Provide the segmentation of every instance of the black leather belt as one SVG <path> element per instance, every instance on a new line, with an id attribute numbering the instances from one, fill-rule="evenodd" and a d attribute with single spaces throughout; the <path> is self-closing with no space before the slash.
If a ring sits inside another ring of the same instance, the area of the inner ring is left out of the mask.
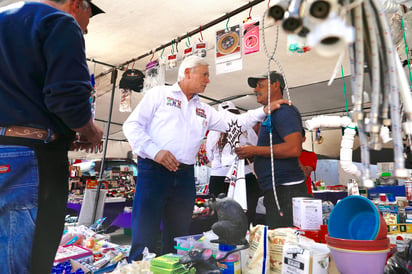
<path id="1" fill-rule="evenodd" d="M 189 168 L 193 168 L 194 166 L 193 164 L 189 165 L 190 164 L 179 163 L 178 170 L 183 170 Z M 154 163 L 156 165 L 162 166 L 162 167 L 164 166 L 148 158 L 143 158 L 139 156 L 138 157 L 138 162 L 139 160 L 144 161 L 146 161 Z"/>
<path id="2" fill-rule="evenodd" d="M 188 168 L 192 168 L 195 166 L 192 164 L 190 165 L 182 163 L 179 163 L 178 170 L 183 170 Z"/>

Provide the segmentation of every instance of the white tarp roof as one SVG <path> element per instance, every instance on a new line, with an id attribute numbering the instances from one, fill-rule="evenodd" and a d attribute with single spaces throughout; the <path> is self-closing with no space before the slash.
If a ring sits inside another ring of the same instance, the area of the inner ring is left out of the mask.
<path id="1" fill-rule="evenodd" d="M 219 75 L 215 75 L 215 36 L 217 31 L 240 23 L 249 16 L 262 19 L 263 14 L 269 5 L 274 5 L 270 1 L 222 0 L 195 1 L 191 0 L 167 1 L 156 0 L 148 1 L 122 0 L 94 0 L 93 2 L 106 12 L 92 18 L 88 27 L 89 33 L 85 36 L 87 58 L 118 67 L 163 45 L 229 13 L 252 2 L 258 4 L 207 29 L 202 30 L 203 40 L 208 42 L 207 58 L 210 64 L 211 81 L 203 95 L 218 101 L 233 97 L 241 97 L 233 100 L 236 105 L 245 109 L 258 107 L 254 96 L 249 96 L 254 92 L 247 86 L 247 76 L 268 70 L 268 60 L 261 40 L 260 52 L 244 56 L 242 62 L 243 68 L 239 71 Z M 312 51 L 302 54 L 291 53 L 287 51 L 287 37 L 280 28 L 278 33 L 277 28 L 272 20 L 265 18 L 264 35 L 268 51 L 272 52 L 277 40 L 277 48 L 274 57 L 278 63 L 271 62 L 271 69 L 280 70 L 279 63 L 284 72 L 294 105 L 299 108 L 304 117 L 318 114 L 338 112 L 340 116 L 345 114 L 345 94 L 342 81 L 338 79 L 331 87 L 326 84 L 332 76 L 339 57 L 323 58 Z M 98 121 L 108 119 L 112 93 L 111 74 L 105 74 L 112 68 L 89 61 L 90 71 L 96 75 L 106 75 L 98 77 L 96 88 L 98 95 L 96 113 Z M 110 138 L 117 140 L 125 140 L 120 126 L 130 113 L 118 112 L 120 95 L 118 83 L 124 71 L 119 71 L 115 91 Z M 339 143 L 326 147 L 326 137 L 324 144 L 315 146 L 315 152 L 336 157 L 339 152 Z M 342 68 L 338 64 L 337 78 L 350 75 L 347 53 L 343 59 Z M 142 71 L 153 56 L 149 55 L 135 62 L 134 67 Z M 172 83 L 176 82 L 177 71 L 166 71 L 166 82 Z M 142 97 L 142 93 L 132 93 L 132 107 L 134 108 Z M 183 40 L 178 43 L 178 57 L 180 61 L 187 40 Z M 346 94 L 350 105 L 350 80 L 346 77 Z M 199 33 L 189 37 L 191 44 L 196 43 L 201 37 Z M 162 56 L 170 54 L 172 47 L 166 47 Z M 159 50 L 154 53 L 154 59 L 159 58 L 163 52 Z M 2 0 L 0 6 L 17 1 L 11 0 Z M 263 38 L 263 27 L 261 22 L 261 38 Z M 205 102 L 214 103 L 210 100 L 201 99 Z M 105 123 L 99 123 L 105 128 Z M 134 64 L 130 63 L 129 68 Z"/>

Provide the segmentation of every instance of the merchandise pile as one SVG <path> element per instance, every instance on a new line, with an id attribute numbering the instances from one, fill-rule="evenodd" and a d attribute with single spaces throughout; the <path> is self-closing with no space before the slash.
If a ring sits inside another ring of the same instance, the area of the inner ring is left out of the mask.
<path id="1" fill-rule="evenodd" d="M 110 241 L 110 236 L 105 234 L 101 230 L 101 226 L 105 218 L 97 220 L 94 224 L 89 227 L 82 225 L 76 226 L 75 223 L 68 224 L 64 232 L 56 254 L 52 271 L 53 274 L 66 273 L 73 273 L 77 274 L 86 273 L 105 273 L 113 271 L 120 261 L 125 262 L 130 250 L 130 246 L 126 245 L 124 246 L 115 244 Z"/>

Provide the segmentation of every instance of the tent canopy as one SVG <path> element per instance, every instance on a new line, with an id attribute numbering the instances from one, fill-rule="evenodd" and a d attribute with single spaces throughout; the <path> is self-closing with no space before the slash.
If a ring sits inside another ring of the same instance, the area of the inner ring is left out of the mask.
<path id="1" fill-rule="evenodd" d="M 104 129 L 107 125 L 112 95 L 111 71 L 115 68 L 119 71 L 115 87 L 114 100 L 109 138 L 115 141 L 126 141 L 120 126 L 130 113 L 119 111 L 120 93 L 118 86 L 122 73 L 128 68 L 135 68 L 144 71 L 147 64 L 154 59 L 164 60 L 172 52 L 177 53 L 179 64 L 184 50 L 190 43 L 191 47 L 200 40 L 207 42 L 207 59 L 210 65 L 211 82 L 206 89 L 201 100 L 214 106 L 221 101 L 231 100 L 240 108 L 246 110 L 258 107 L 253 91 L 247 84 L 248 76 L 274 69 L 284 73 L 292 102 L 301 112 L 304 119 L 320 114 L 346 115 L 352 104 L 351 100 L 350 69 L 348 55 L 345 50 L 342 65 L 338 61 L 338 56 L 327 58 L 321 57 L 311 50 L 302 54 L 288 52 L 288 35 L 271 19 L 263 16 L 268 7 L 274 5 L 269 1 L 257 0 L 251 1 L 211 0 L 206 2 L 187 0 L 172 1 L 94 0 L 93 2 L 106 12 L 91 18 L 87 35 L 85 35 L 87 56 L 90 72 L 96 76 L 96 89 L 97 95 L 96 120 Z M 217 75 L 215 70 L 216 32 L 235 25 L 241 25 L 249 17 L 260 20 L 260 52 L 242 56 L 241 70 Z M 327 146 L 325 141 L 322 147 L 315 148 L 315 152 L 336 157 L 340 146 Z M 174 84 L 177 77 L 177 69 L 166 71 L 165 76 L 166 83 Z M 132 92 L 132 110 L 138 103 L 144 94 Z M 17 0 L 2 0 L 0 6 L 15 2 Z M 313 147 L 309 137 L 306 146 L 310 151 Z M 334 77 L 338 78 L 329 86 L 328 80 Z M 269 58 L 273 53 L 273 60 L 269 62 Z M 222 21 L 228 14 L 233 15 Z"/>

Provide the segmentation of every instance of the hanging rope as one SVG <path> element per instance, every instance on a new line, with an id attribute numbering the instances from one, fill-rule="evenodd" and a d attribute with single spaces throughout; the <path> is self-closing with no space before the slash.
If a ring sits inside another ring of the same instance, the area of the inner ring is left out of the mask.
<path id="1" fill-rule="evenodd" d="M 410 66 L 408 54 L 408 49 L 405 33 L 403 17 L 401 14 L 401 22 L 403 34 L 404 41 L 405 47 L 406 57 L 408 65 L 409 76 L 411 85 L 410 88 L 412 88 L 412 79 Z"/>
<path id="2" fill-rule="evenodd" d="M 151 63 L 154 57 L 154 52 L 155 54 L 154 50 L 150 59 L 150 61 Z"/>
<path id="3" fill-rule="evenodd" d="M 165 48 L 163 48 L 161 54 L 160 58 L 163 59 L 163 56 Z"/>
<path id="4" fill-rule="evenodd" d="M 202 42 L 204 38 L 203 39 L 202 29 L 201 31 L 201 26 L 199 26 L 199 31 L 201 38 L 199 38 L 199 42 Z"/>
<path id="5" fill-rule="evenodd" d="M 271 165 L 272 187 L 273 189 L 276 206 L 278 210 L 280 216 L 283 216 L 283 213 L 280 207 L 279 200 L 277 195 L 275 178 L 274 165 L 274 154 L 273 147 L 272 132 L 271 113 L 269 113 L 267 119 L 261 124 L 269 127 L 269 139 L 270 145 Z M 265 23 L 264 18 L 266 18 L 267 12 L 269 10 L 266 10 L 262 18 L 262 36 L 265 53 L 268 58 L 267 70 L 268 72 L 268 109 L 271 109 L 270 99 L 271 93 L 270 74 L 271 68 L 270 70 L 270 65 L 272 60 L 277 63 L 275 59 L 273 58 L 275 54 L 277 46 L 279 29 L 279 26 L 277 26 L 277 30 L 275 44 L 273 52 L 269 54 L 266 44 L 265 35 Z"/>
<path id="6" fill-rule="evenodd" d="M 347 96 L 345 84 L 344 75 L 343 69 L 343 65 L 341 65 L 342 82 L 343 83 L 344 95 L 345 101 L 346 113 L 349 118 L 349 112 L 348 107 Z"/>
<path id="7" fill-rule="evenodd" d="M 187 39 L 186 46 L 187 48 L 190 47 L 191 44 L 190 41 L 188 33 L 187 34 Z"/>
<path id="8" fill-rule="evenodd" d="M 250 7 L 249 13 L 248 17 L 244 20 L 243 19 L 243 23 L 245 23 L 250 20 L 252 19 L 251 14 L 252 8 L 254 7 Z"/>

